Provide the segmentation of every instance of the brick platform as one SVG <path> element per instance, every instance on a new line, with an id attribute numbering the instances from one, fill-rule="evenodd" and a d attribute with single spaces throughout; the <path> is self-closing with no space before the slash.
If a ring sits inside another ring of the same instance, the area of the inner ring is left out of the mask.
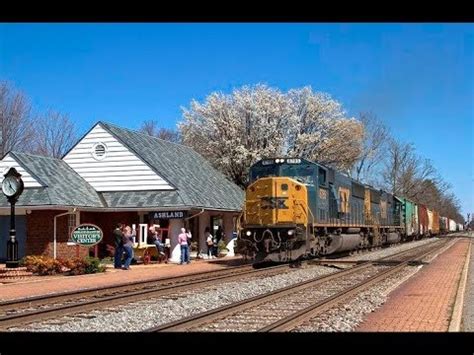
<path id="1" fill-rule="evenodd" d="M 466 260 L 469 244 L 469 240 L 459 240 L 451 247 L 436 258 L 428 265 L 423 267 L 420 271 L 390 294 L 387 302 L 380 308 L 365 319 L 356 330 L 360 332 L 371 331 L 394 331 L 398 332 L 423 331 L 438 331 L 447 332 L 462 270 Z"/>
<path id="2" fill-rule="evenodd" d="M 10 300 L 12 299 L 37 296 L 47 294 L 77 290 L 117 284 L 121 284 L 134 281 L 155 279 L 161 277 L 170 277 L 184 275 L 190 273 L 202 272 L 223 269 L 244 263 L 240 256 L 217 259 L 211 261 L 201 260 L 197 260 L 193 261 L 189 264 L 180 265 L 176 264 L 164 264 L 132 265 L 130 270 L 121 270 L 108 267 L 106 272 L 96 274 L 73 276 L 30 276 L 27 281 L 19 280 L 13 283 L 8 283 L 2 284 L 0 279 L 0 301 Z"/>
<path id="3" fill-rule="evenodd" d="M 11 268 L 6 268 L 5 264 L 0 264 L 0 284 L 4 283 L 13 282 L 20 280 L 29 280 L 33 277 L 32 273 L 27 271 L 25 267 Z"/>

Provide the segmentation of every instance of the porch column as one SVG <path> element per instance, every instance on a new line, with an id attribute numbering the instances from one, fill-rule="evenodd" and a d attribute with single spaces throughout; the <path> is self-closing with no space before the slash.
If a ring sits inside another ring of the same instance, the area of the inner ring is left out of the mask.
<path id="1" fill-rule="evenodd" d="M 233 233 L 234 231 L 233 218 L 235 214 L 230 212 L 226 212 L 223 216 L 223 221 L 224 227 L 223 225 L 225 235 L 225 239 L 224 240 L 226 244 L 226 248 L 230 251 L 227 254 L 227 256 L 233 256 L 235 255 L 234 250 L 234 242 Z"/>
<path id="2" fill-rule="evenodd" d="M 199 220 L 199 241 L 200 249 L 199 251 L 202 256 L 206 256 L 207 258 L 207 243 L 206 239 L 204 235 L 205 229 L 210 226 L 210 215 L 208 211 L 205 211 L 204 213 L 198 216 Z"/>
<path id="3" fill-rule="evenodd" d="M 178 243 L 178 237 L 181 232 L 181 230 L 184 226 L 184 221 L 180 219 L 170 219 L 169 232 L 168 236 L 170 240 L 171 247 L 170 248 L 170 257 L 169 261 L 172 262 L 179 263 L 180 261 L 181 252 L 180 247 Z"/>

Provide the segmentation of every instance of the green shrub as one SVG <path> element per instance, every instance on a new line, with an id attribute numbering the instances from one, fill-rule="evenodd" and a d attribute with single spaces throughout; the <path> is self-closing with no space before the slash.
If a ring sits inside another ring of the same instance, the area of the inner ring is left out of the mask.
<path id="1" fill-rule="evenodd" d="M 67 261 L 67 267 L 69 270 L 68 274 L 72 275 L 91 274 L 93 273 L 104 272 L 107 268 L 101 264 L 99 259 L 94 257 L 87 257 L 85 258 L 75 258 Z"/>
<path id="2" fill-rule="evenodd" d="M 105 266 L 102 266 L 99 259 L 95 257 L 87 257 L 85 258 L 86 264 L 86 268 L 85 273 L 88 274 L 96 273 L 101 272 L 105 272 L 106 268 Z"/>
<path id="3" fill-rule="evenodd" d="M 106 257 L 101 260 L 101 264 L 113 264 L 114 262 L 114 261 L 113 257 Z"/>

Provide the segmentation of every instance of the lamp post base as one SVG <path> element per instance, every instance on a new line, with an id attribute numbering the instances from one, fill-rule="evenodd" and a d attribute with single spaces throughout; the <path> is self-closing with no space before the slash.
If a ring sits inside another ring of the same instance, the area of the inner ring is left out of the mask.
<path id="1" fill-rule="evenodd" d="M 6 263 L 6 267 L 9 268 L 18 268 L 19 266 L 19 261 L 7 261 Z"/>

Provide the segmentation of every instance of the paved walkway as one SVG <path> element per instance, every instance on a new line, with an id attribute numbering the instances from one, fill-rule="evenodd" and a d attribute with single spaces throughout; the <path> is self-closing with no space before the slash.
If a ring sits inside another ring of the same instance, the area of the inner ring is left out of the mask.
<path id="1" fill-rule="evenodd" d="M 465 294 L 464 299 L 464 306 L 462 323 L 461 327 L 461 331 L 474 332 L 474 238 L 471 242 L 471 252 L 470 263 Z"/>
<path id="2" fill-rule="evenodd" d="M 390 294 L 387 302 L 380 308 L 368 316 L 355 331 L 394 331 L 398 332 L 423 331 L 448 331 L 453 307 L 461 275 L 465 262 L 469 245 L 469 240 L 463 239 L 457 241 L 453 246 L 436 257 L 430 264 L 425 266 L 416 274 L 396 289 Z"/>
<path id="3" fill-rule="evenodd" d="M 206 260 L 196 260 L 188 264 L 181 265 L 177 264 L 164 264 L 132 265 L 130 270 L 122 270 L 109 267 L 105 273 L 74 276 L 49 276 L 35 277 L 33 276 L 31 280 L 5 284 L 0 284 L 0 301 L 55 293 L 113 285 L 136 281 L 148 280 L 163 277 L 171 277 L 194 273 L 223 269 L 243 263 L 240 256 L 216 259 L 208 261 Z"/>

